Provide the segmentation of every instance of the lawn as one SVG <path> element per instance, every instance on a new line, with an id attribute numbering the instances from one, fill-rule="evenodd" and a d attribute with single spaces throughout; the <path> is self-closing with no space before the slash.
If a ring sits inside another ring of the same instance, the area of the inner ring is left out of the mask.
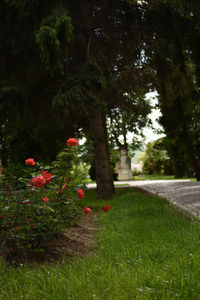
<path id="1" fill-rule="evenodd" d="M 193 181 L 197 181 L 196 180 L 195 178 L 175 178 L 175 176 L 173 175 L 168 175 L 152 174 L 145 174 L 141 175 L 133 176 L 133 180 L 176 180 L 185 179 L 189 179 Z"/>
<path id="2" fill-rule="evenodd" d="M 35 300 L 42 299 L 47 300 L 58 299 L 88 300 L 93 299 L 106 300 L 159 299 L 199 299 L 200 291 L 200 229 L 198 224 L 192 223 L 175 210 L 169 206 L 166 200 L 140 193 L 135 189 L 119 189 L 115 196 L 109 201 L 95 200 L 95 191 L 87 191 L 85 201 L 86 205 L 97 211 L 105 203 L 111 205 L 111 209 L 106 213 L 102 213 L 99 219 L 100 229 L 97 238 L 97 249 L 93 254 L 84 258 L 77 258 L 67 263 L 62 260 L 58 263 L 34 266 L 22 266 L 18 268 L 6 267 L 2 264 L 0 270 L 0 299 L 16 300 L 21 299 Z"/>
<path id="3" fill-rule="evenodd" d="M 133 176 L 132 180 L 136 181 L 141 180 L 178 180 L 182 179 L 180 180 L 188 179 L 192 181 L 196 181 L 196 178 L 187 178 L 189 177 L 181 178 L 177 178 L 173 175 L 156 174 L 140 174 L 142 175 Z M 96 183 L 96 181 L 92 181 L 92 180 L 88 178 L 88 179 L 83 180 L 86 182 L 84 183 Z M 119 183 L 118 185 L 116 180 L 115 185 L 115 186 L 119 185 Z"/>

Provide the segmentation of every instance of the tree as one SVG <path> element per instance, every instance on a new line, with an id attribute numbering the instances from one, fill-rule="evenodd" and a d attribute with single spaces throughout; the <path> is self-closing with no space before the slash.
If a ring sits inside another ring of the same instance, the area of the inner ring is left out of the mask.
<path id="1" fill-rule="evenodd" d="M 73 132 L 77 132 L 77 124 L 73 122 L 67 110 L 61 112 L 52 108 L 52 99 L 56 94 L 63 76 L 63 62 L 72 33 L 72 28 L 70 20 L 66 10 L 61 1 L 49 1 L 48 7 L 43 0 L 39 2 L 33 1 L 1 1 L 0 6 L 0 15 L 1 19 L 0 38 L 1 67 L 0 78 L 0 109 L 1 117 L 0 124 L 1 146 L 1 156 L 4 166 L 10 160 L 24 162 L 24 157 L 29 156 L 35 156 L 45 162 L 51 161 L 60 149 L 63 140 Z M 48 44 L 48 52 L 46 47 Z"/>
<path id="2" fill-rule="evenodd" d="M 14 99 L 18 98 L 27 108 L 35 99 L 42 86 L 47 90 L 50 85 L 52 90 L 38 98 L 38 103 L 54 103 L 54 107 L 61 111 L 68 111 L 74 121 L 76 129 L 82 127 L 85 132 L 89 132 L 94 147 L 98 192 L 98 197 L 105 198 L 111 196 L 114 192 L 112 176 L 109 160 L 106 123 L 106 116 L 114 111 L 123 114 L 123 119 L 129 122 L 131 116 L 127 114 L 125 107 L 127 103 L 128 94 L 133 101 L 141 98 L 144 92 L 156 87 L 160 96 L 160 106 L 163 113 L 163 120 L 169 139 L 176 140 L 168 120 L 170 106 L 182 111 L 178 131 L 178 146 L 182 148 L 186 159 L 195 171 L 197 178 L 200 179 L 199 164 L 199 125 L 196 112 L 199 104 L 199 93 L 197 89 L 199 80 L 199 55 L 197 49 L 199 38 L 198 7 L 193 0 L 191 4 L 186 1 L 161 0 L 157 1 L 111 1 L 87 0 L 74 2 L 70 0 L 64 2 L 60 0 L 50 0 L 48 7 L 44 1 L 4 1 L 0 3 L 1 19 L 3 25 L 0 30 L 0 51 L 2 55 L 2 68 L 0 77 L 1 85 L 1 102 L 4 106 L 6 97 L 10 98 L 9 107 L 16 107 Z M 13 118 L 11 113 L 9 118 L 4 118 L 2 125 L 9 127 L 8 122 Z M 5 155 L 6 141 L 2 140 L 2 151 Z M 137 97 L 137 89 L 140 85 L 140 97 Z M 14 109 L 14 113 L 21 118 L 21 114 Z M 195 29 L 195 35 L 190 35 L 191 29 Z M 176 125 L 176 113 L 172 120 Z M 137 108 L 132 105 L 135 111 L 137 116 Z M 5 131 L 1 126 L 1 133 Z M 183 134 L 187 137 L 183 140 Z"/>
<path id="3" fill-rule="evenodd" d="M 141 142 L 138 140 L 137 136 L 143 136 L 142 130 L 146 126 L 150 126 L 151 122 L 148 116 L 151 110 L 151 106 L 149 102 L 145 98 L 145 94 L 138 98 L 136 94 L 131 95 L 127 93 L 124 96 L 125 99 L 122 102 L 121 106 L 116 107 L 110 110 L 108 117 L 108 128 L 109 138 L 113 144 L 119 148 L 119 149 L 123 146 L 128 151 L 127 133 L 134 133 L 135 135 L 132 141 L 132 148 L 136 147 L 137 148 Z"/>
<path id="4" fill-rule="evenodd" d="M 189 1 L 164 1 L 151 1 L 147 4 L 151 6 L 151 10 L 146 11 L 146 22 L 151 25 L 152 34 L 151 41 L 146 48 L 147 54 L 151 59 L 151 66 L 155 69 L 157 90 L 159 94 L 159 106 L 163 115 L 160 120 L 172 145 L 172 144 L 179 148 L 178 153 L 182 153 L 181 157 L 184 157 L 188 169 L 192 168 L 198 181 L 200 178 L 199 150 L 200 143 L 199 132 L 200 126 L 196 116 L 200 101 L 198 87 L 198 65 L 199 53 L 197 56 L 197 46 L 196 42 L 199 36 L 198 25 L 198 19 L 199 13 L 195 1 L 187 2 Z M 194 35 L 190 33 L 195 31 Z"/>
<path id="5" fill-rule="evenodd" d="M 136 23 L 140 22 L 140 12 L 137 5 L 133 6 L 123 1 L 80 1 L 76 2 L 52 0 L 47 7 L 44 1 L 37 2 L 33 1 L 2 1 L 0 5 L 2 20 L 0 50 L 4 57 L 1 75 L 2 96 L 5 101 L 5 89 L 9 98 L 14 99 L 13 95 L 16 91 L 20 96 L 22 103 L 28 105 L 35 100 L 36 94 L 32 91 L 38 90 L 44 82 L 46 87 L 51 86 L 53 90 L 49 98 L 51 103 L 53 97 L 59 92 L 54 102 L 57 106 L 61 105 L 65 110 L 69 108 L 65 103 L 69 104 L 70 110 L 85 130 L 89 131 L 94 147 L 96 164 L 97 182 L 99 197 L 107 197 L 112 195 L 114 191 L 109 161 L 106 126 L 106 112 L 112 104 L 121 101 L 117 91 L 113 94 L 113 89 L 120 85 L 120 91 L 125 90 L 129 80 L 129 85 L 134 74 L 135 62 L 139 60 L 140 52 L 139 42 L 141 38 L 140 33 L 133 35 Z M 39 102 L 45 103 L 45 99 L 39 98 Z M 14 103 L 10 103 L 10 107 L 16 109 Z M 80 118 L 80 108 L 82 116 Z M 8 121 L 12 120 L 11 116 Z"/>
<path id="6" fill-rule="evenodd" d="M 173 171 L 174 176 L 177 178 L 189 177 L 193 177 L 194 175 L 193 169 L 191 165 L 191 164 L 188 163 L 188 160 L 185 153 L 184 152 L 181 147 L 179 147 L 174 139 L 165 138 L 165 144 L 169 157 L 170 157 L 171 167 Z"/>
<path id="7" fill-rule="evenodd" d="M 112 195 L 114 191 L 112 175 L 110 168 L 106 126 L 106 116 L 112 108 L 122 107 L 126 101 L 125 93 L 132 94 L 131 98 L 133 98 L 134 91 L 133 84 L 140 77 L 140 83 L 144 84 L 145 89 L 147 90 L 147 83 L 142 79 L 142 74 L 148 78 L 148 72 L 141 65 L 141 45 L 142 38 L 135 28 L 137 23 L 141 22 L 141 13 L 137 6 L 132 6 L 125 2 L 119 1 L 83 1 L 79 7 L 79 12 L 81 19 L 77 23 L 77 3 L 75 8 L 71 3 L 70 10 L 74 28 L 74 32 L 78 33 L 71 45 L 71 53 L 69 63 L 66 69 L 66 79 L 61 88 L 59 94 L 55 100 L 55 105 L 63 107 L 67 106 L 71 109 L 73 114 L 80 118 L 80 110 L 82 115 L 82 125 L 85 131 L 90 133 L 95 153 L 95 157 L 97 185 L 98 196 L 102 198 L 108 197 Z"/>
<path id="8" fill-rule="evenodd" d="M 153 142 L 149 142 L 146 146 L 145 153 L 143 159 L 143 169 L 145 173 L 152 174 L 164 174 L 169 175 L 173 174 L 171 162 L 168 153 L 166 146 L 166 138 L 161 138 Z"/>

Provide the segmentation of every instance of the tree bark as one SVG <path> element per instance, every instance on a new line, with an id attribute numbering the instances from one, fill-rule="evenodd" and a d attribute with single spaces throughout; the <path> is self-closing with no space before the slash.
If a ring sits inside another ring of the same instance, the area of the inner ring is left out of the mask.
<path id="1" fill-rule="evenodd" d="M 193 142 L 189 135 L 185 126 L 183 126 L 184 130 L 185 143 L 187 148 L 188 155 L 192 164 L 197 181 L 200 181 L 200 170 L 199 166 L 197 158 L 196 160 L 195 150 L 193 146 Z"/>
<path id="2" fill-rule="evenodd" d="M 200 181 L 200 169 L 198 161 L 196 157 L 196 152 L 194 147 L 192 138 L 191 138 L 189 133 L 188 131 L 188 127 L 187 122 L 184 116 L 183 110 L 182 103 L 180 103 L 180 111 L 183 123 L 182 122 L 183 134 L 183 138 L 185 141 L 186 149 L 190 160 L 194 170 L 197 181 Z"/>
<path id="3" fill-rule="evenodd" d="M 92 142 L 93 143 L 96 172 L 97 194 L 97 198 L 105 199 L 110 197 L 114 194 L 115 190 L 114 189 L 113 176 L 109 159 L 108 143 L 107 139 L 106 120 L 101 111 L 96 111 L 89 115 L 89 129 Z"/>

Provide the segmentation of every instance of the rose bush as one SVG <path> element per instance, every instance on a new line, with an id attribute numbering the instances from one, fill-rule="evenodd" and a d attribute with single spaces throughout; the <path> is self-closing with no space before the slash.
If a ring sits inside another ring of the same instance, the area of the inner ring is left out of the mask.
<path id="1" fill-rule="evenodd" d="M 26 170 L 26 178 L 16 178 L 23 183 L 25 188 L 13 191 L 9 188 L 3 187 L 0 196 L 0 237 L 1 247 L 9 249 L 11 254 L 29 248 L 33 249 L 41 247 L 45 242 L 78 219 L 82 214 L 82 210 L 79 201 L 83 201 L 84 193 L 78 181 L 74 166 L 77 166 L 79 162 L 78 153 L 78 141 L 72 138 L 67 140 L 67 145 L 52 164 L 48 170 L 41 166 L 31 158 L 25 160 Z M 83 209 L 86 215 L 91 209 Z"/>

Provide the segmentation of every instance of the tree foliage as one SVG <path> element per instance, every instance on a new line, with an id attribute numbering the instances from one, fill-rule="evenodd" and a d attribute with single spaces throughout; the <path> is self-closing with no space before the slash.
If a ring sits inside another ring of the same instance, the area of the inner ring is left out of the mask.
<path id="1" fill-rule="evenodd" d="M 197 116 L 200 101 L 199 88 L 199 54 L 197 51 L 197 40 L 199 40 L 199 5 L 194 1 L 164 1 L 150 1 L 144 5 L 151 8 L 145 12 L 146 23 L 152 31 L 152 35 L 146 48 L 146 54 L 149 58 L 150 64 L 155 71 L 156 79 L 156 86 L 159 96 L 159 104 L 162 114 L 160 121 L 164 128 L 171 145 L 171 150 L 173 149 L 178 154 L 177 159 L 177 167 L 179 164 L 180 157 L 184 159 L 185 166 L 184 170 L 188 170 L 192 169 L 197 179 L 200 180 L 200 173 L 199 154 L 200 140 L 199 133 L 200 125 Z"/>
<path id="2" fill-rule="evenodd" d="M 59 150 L 65 137 L 69 136 L 77 130 L 77 126 L 67 110 L 63 111 L 59 111 L 52 108 L 52 99 L 56 94 L 63 76 L 64 62 L 70 41 L 72 37 L 72 28 L 71 19 L 68 14 L 68 10 L 63 5 L 62 1 L 50 1 L 47 6 L 45 1 L 1 1 L 0 6 L 1 21 L 0 36 L 1 69 L 0 76 L 0 109 L 1 119 L 0 124 L 1 156 L 3 165 L 6 165 L 8 160 L 22 162 L 24 155 L 36 157 L 44 162 L 48 162 L 52 161 Z"/>
<path id="3" fill-rule="evenodd" d="M 0 122 L 1 156 L 4 163 L 10 158 L 17 161 L 21 159 L 20 153 L 24 152 L 29 154 L 40 153 L 42 159 L 51 160 L 59 149 L 61 140 L 66 136 L 66 131 L 70 133 L 78 132 L 79 127 L 88 133 L 92 139 L 98 177 L 98 185 L 107 184 L 110 195 L 114 192 L 109 167 L 109 154 L 107 140 L 106 117 L 110 118 L 112 136 L 119 145 L 119 135 L 123 136 L 125 145 L 127 129 L 138 133 L 147 122 L 147 117 L 150 107 L 143 99 L 146 92 L 156 89 L 159 95 L 159 106 L 163 115 L 160 121 L 164 127 L 172 149 L 179 148 L 178 153 L 183 157 L 188 170 L 193 169 L 197 178 L 200 179 L 199 139 L 200 127 L 198 118 L 199 106 L 200 58 L 198 47 L 200 39 L 200 5 L 197 1 L 151 0 L 132 1 L 96 0 L 72 1 L 50 0 L 47 6 L 45 1 L 26 0 L 22 1 L 4 0 L 0 2 L 0 16 L 2 25 L 0 29 L 0 60 L 1 64 L 0 81 L 0 112 L 2 117 Z M 48 157 L 44 154 L 47 148 L 50 150 Z M 103 169 L 100 161 L 104 160 Z"/>
<path id="4" fill-rule="evenodd" d="M 142 157 L 143 163 L 143 170 L 145 173 L 152 174 L 162 174 L 169 175 L 173 174 L 173 172 L 171 162 L 166 146 L 166 138 L 161 138 L 153 142 L 149 142 L 146 146 L 145 152 L 143 158 Z"/>

